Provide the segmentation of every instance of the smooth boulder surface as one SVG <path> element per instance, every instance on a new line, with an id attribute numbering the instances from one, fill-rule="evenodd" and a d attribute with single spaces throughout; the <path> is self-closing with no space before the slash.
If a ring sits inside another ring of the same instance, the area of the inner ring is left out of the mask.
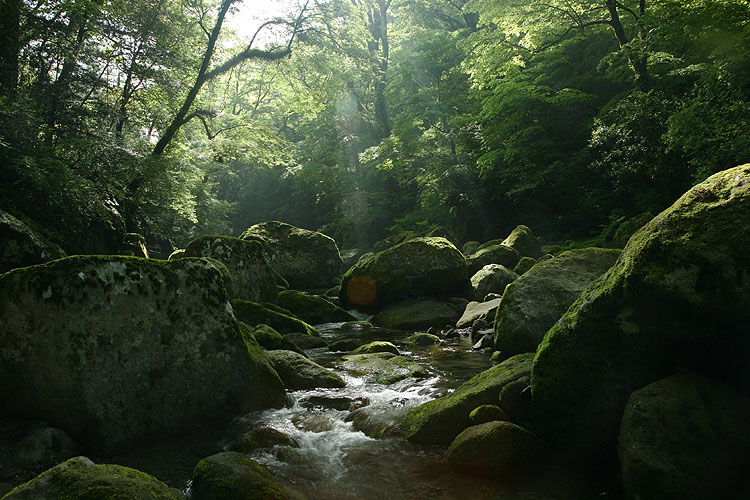
<path id="1" fill-rule="evenodd" d="M 495 317 L 495 349 L 501 351 L 505 357 L 524 352 L 535 352 L 547 331 L 554 325 L 592 281 L 600 276 L 614 264 L 620 254 L 620 250 L 593 248 L 567 251 L 557 258 L 548 260 L 537 265 L 515 281 L 506 289 Z"/>
<path id="2" fill-rule="evenodd" d="M 514 272 L 520 276 L 525 273 L 533 267 L 537 262 L 537 260 L 531 257 L 526 256 L 522 257 L 513 269 L 513 273 Z"/>
<path id="3" fill-rule="evenodd" d="M 530 257 L 537 259 L 542 256 L 540 243 L 527 226 L 523 225 L 520 225 L 515 228 L 505 240 L 503 240 L 502 244 L 514 249 L 523 257 Z"/>
<path id="4" fill-rule="evenodd" d="M 288 310 L 300 319 L 312 325 L 333 322 L 344 322 L 357 320 L 356 318 L 323 296 L 306 294 L 296 290 L 284 290 L 278 294 L 277 304 L 281 307 Z"/>
<path id="5" fill-rule="evenodd" d="M 3 500 L 170 500 L 181 500 L 166 484 L 141 471 L 118 465 L 97 465 L 88 458 L 80 456 L 68 460 L 44 472 L 32 480 L 17 487 L 3 497 Z"/>
<path id="6" fill-rule="evenodd" d="M 248 410 L 284 404 L 283 386 L 254 338 L 241 335 L 219 269 L 207 260 L 193 258 L 165 261 L 115 256 L 77 256 L 11 271 L 0 276 L 0 379 L 4 384 L 0 396 L 0 414 L 13 419 L 42 419 L 95 449 L 132 447 L 155 437 L 169 437 L 207 422 L 228 419 Z"/>
<path id="7" fill-rule="evenodd" d="M 376 325 L 388 328 L 404 330 L 418 330 L 433 327 L 437 328 L 454 324 L 459 317 L 459 313 L 454 306 L 449 303 L 433 300 L 408 299 L 387 306 L 370 320 Z"/>
<path id="8" fill-rule="evenodd" d="M 470 278 L 471 290 L 471 299 L 482 302 L 489 293 L 495 293 L 502 295 L 508 285 L 517 279 L 519 275 L 510 269 L 500 264 L 488 264 L 478 271 Z"/>
<path id="9" fill-rule="evenodd" d="M 477 319 L 486 318 L 495 318 L 495 313 L 500 304 L 501 300 L 500 298 L 482 302 L 471 301 L 466 307 L 462 315 L 456 323 L 456 328 L 466 328 L 471 326 Z"/>
<path id="10" fill-rule="evenodd" d="M 262 242 L 274 270 L 287 280 L 291 288 L 298 289 L 314 289 L 321 288 L 326 289 L 332 285 L 333 278 L 339 274 L 342 262 L 336 242 L 331 238 L 321 233 L 300 228 L 279 221 L 271 221 L 254 225 L 243 232 L 239 238 L 246 240 L 256 239 Z"/>
<path id="11" fill-rule="evenodd" d="M 351 354 L 369 354 L 385 352 L 391 353 L 395 355 L 400 355 L 398 348 L 390 342 L 384 341 L 375 341 L 357 347 L 353 350 L 352 350 Z"/>
<path id="12" fill-rule="evenodd" d="M 499 264 L 504 266 L 509 269 L 513 269 L 521 259 L 521 255 L 514 249 L 506 245 L 500 244 L 494 244 L 480 249 L 466 259 L 470 275 L 474 275 L 485 266 L 489 264 Z"/>
<path id="13" fill-rule="evenodd" d="M 704 376 L 685 372 L 652 383 L 630 395 L 620 426 L 618 450 L 624 486 L 629 499 L 678 499 L 682 500 L 750 498 L 750 486 L 747 481 L 747 472 L 750 465 L 750 427 L 747 420 L 750 415 L 750 400 L 728 387 Z"/>
<path id="14" fill-rule="evenodd" d="M 296 352 L 287 350 L 276 350 L 274 351 L 268 351 L 268 355 L 275 369 L 281 378 L 288 390 L 310 389 L 322 387 L 323 388 L 331 388 L 344 387 L 347 383 L 333 372 L 308 359 L 302 355 Z"/>
<path id="15" fill-rule="evenodd" d="M 446 446 L 451 443 L 460 432 L 473 424 L 470 418 L 471 411 L 482 405 L 497 404 L 501 389 L 506 385 L 520 378 L 529 377 L 533 355 L 529 354 L 522 354 L 513 357 L 477 375 L 457 388 L 454 392 L 423 404 L 411 411 L 400 425 L 404 434 L 410 441 L 422 444 L 430 444 Z"/>
<path id="16" fill-rule="evenodd" d="M 366 312 L 377 312 L 387 305 L 406 298 L 423 297 L 441 297 L 460 295 L 468 279 L 467 268 L 465 258 L 452 243 L 442 237 L 424 237 L 409 240 L 384 251 L 363 259 L 346 272 L 342 280 L 340 290 L 340 299 L 346 309 L 356 308 Z"/>
<path id="17" fill-rule="evenodd" d="M 382 384 L 391 384 L 404 379 L 413 377 L 418 378 L 428 377 L 428 373 L 423 366 L 416 362 L 403 356 L 396 355 L 390 352 L 377 352 L 366 354 L 350 354 L 342 357 L 342 368 L 360 375 L 365 375 L 373 381 Z"/>
<path id="18" fill-rule="evenodd" d="M 65 257 L 65 252 L 57 246 L 49 242 L 42 236 L 20 220 L 0 209 L 0 274 L 13 269 L 43 263 L 48 261 Z"/>
<path id="19" fill-rule="evenodd" d="M 287 497 L 274 481 L 271 475 L 263 466 L 238 452 L 222 452 L 203 459 L 197 464 L 193 473 L 191 488 L 192 494 L 191 498 L 195 500 L 285 500 Z"/>
<path id="20" fill-rule="evenodd" d="M 728 362 L 728 356 L 738 354 L 724 351 L 739 339 L 746 339 L 750 315 L 750 170 L 749 164 L 717 173 L 693 188 L 632 236 L 615 266 L 588 287 L 560 320 L 546 335 L 536 355 L 531 383 L 534 430 L 547 440 L 581 455 L 594 457 L 614 450 L 621 416 L 630 393 L 677 370 L 680 366 L 707 373 L 731 384 L 748 383 L 727 374 L 745 364 L 740 350 L 739 362 Z"/>
<path id="21" fill-rule="evenodd" d="M 232 278 L 233 288 L 235 298 L 257 302 L 269 301 L 274 302 L 277 298 L 277 289 L 274 274 L 261 243 L 257 241 L 221 236 L 204 236 L 191 241 L 185 249 L 183 257 L 204 257 L 216 259 L 226 266 Z"/>

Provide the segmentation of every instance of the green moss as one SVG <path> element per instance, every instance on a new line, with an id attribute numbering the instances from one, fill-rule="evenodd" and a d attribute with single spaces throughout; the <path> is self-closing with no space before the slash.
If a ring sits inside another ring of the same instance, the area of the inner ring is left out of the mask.
<path id="1" fill-rule="evenodd" d="M 251 326 L 255 326 L 261 324 L 267 324 L 282 334 L 287 333 L 305 333 L 309 335 L 320 336 L 319 332 L 312 326 L 298 319 L 283 313 L 272 310 L 260 304 L 254 302 L 236 299 L 231 302 L 237 318 Z"/>
<path id="2" fill-rule="evenodd" d="M 225 452 L 203 459 L 197 464 L 193 474 L 192 485 L 193 491 L 196 498 L 210 498 L 214 500 L 284 500 L 286 497 L 281 489 L 275 484 L 269 472 L 259 464 L 237 452 Z"/>
<path id="3" fill-rule="evenodd" d="M 278 294 L 278 305 L 292 312 L 296 316 L 308 323 L 313 324 L 347 321 L 354 319 L 350 314 L 334 304 L 326 298 L 315 295 L 310 295 L 294 290 L 286 290 Z"/>
<path id="4" fill-rule="evenodd" d="M 398 349 L 395 345 L 390 342 L 382 341 L 376 341 L 361 346 L 353 350 L 350 354 L 368 354 L 386 352 L 394 354 L 399 356 L 400 353 Z"/>
<path id="5" fill-rule="evenodd" d="M 414 361 L 404 357 L 395 355 L 390 352 L 379 352 L 367 354 L 354 354 L 346 355 L 342 357 L 344 369 L 360 374 L 369 376 L 374 382 L 384 384 L 391 384 L 404 379 L 412 377 L 420 378 L 428 376 L 428 372 L 420 365 Z"/>
<path id="6" fill-rule="evenodd" d="M 441 343 L 441 339 L 437 336 L 432 334 L 424 333 L 417 333 L 404 339 L 404 342 L 408 344 L 413 344 L 427 346 L 434 345 L 438 345 Z"/>

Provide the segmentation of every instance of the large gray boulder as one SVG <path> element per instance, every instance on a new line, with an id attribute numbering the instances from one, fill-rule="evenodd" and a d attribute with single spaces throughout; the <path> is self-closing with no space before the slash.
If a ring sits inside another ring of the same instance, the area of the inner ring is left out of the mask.
<path id="1" fill-rule="evenodd" d="M 61 248 L 49 242 L 38 233 L 16 218 L 0 209 L 0 274 L 15 268 L 38 264 L 64 257 L 65 253 Z"/>
<path id="2" fill-rule="evenodd" d="M 301 354 L 290 350 L 275 350 L 268 351 L 268 355 L 275 369 L 283 381 L 288 390 L 310 389 L 317 388 L 338 388 L 343 387 L 347 384 L 344 380 L 333 372 L 308 359 Z"/>
<path id="3" fill-rule="evenodd" d="M 454 245 L 444 238 L 438 237 L 424 237 L 412 239 L 381 252 L 361 260 L 344 275 L 340 289 L 340 298 L 345 308 L 357 308 L 366 312 L 377 312 L 388 304 L 407 298 L 426 296 L 433 297 L 460 295 L 468 279 L 466 262 L 463 255 Z"/>
<path id="4" fill-rule="evenodd" d="M 472 301 L 468 303 L 462 315 L 456 323 L 456 328 L 464 328 L 471 327 L 474 322 L 479 319 L 485 319 L 490 318 L 494 319 L 497 310 L 502 300 L 498 298 L 483 302 Z"/>
<path id="5" fill-rule="evenodd" d="M 517 264 L 521 258 L 521 256 L 518 251 L 504 244 L 496 244 L 481 248 L 473 254 L 467 257 L 466 259 L 470 275 L 474 275 L 485 266 L 489 264 L 499 264 L 504 266 L 509 269 L 513 269 Z"/>
<path id="6" fill-rule="evenodd" d="M 750 163 L 715 174 L 693 188 L 632 236 L 615 266 L 591 284 L 546 335 L 536 354 L 531 383 L 533 416 L 537 433 L 572 452 L 592 457 L 611 452 L 615 446 L 621 416 L 631 392 L 671 373 L 681 366 L 704 372 L 737 384 L 745 382 L 727 374 L 733 369 L 741 372 L 746 360 L 727 362 L 733 344 L 747 337 L 750 312 Z M 716 356 L 729 348 L 730 352 Z"/>
<path id="7" fill-rule="evenodd" d="M 5 496 L 2 500 L 90 500 L 94 499 L 111 500 L 119 499 L 142 500 L 181 500 L 179 496 L 165 484 L 153 477 L 140 471 L 119 465 L 97 465 L 87 458 L 80 456 L 68 460 L 44 472 L 35 478 L 18 486 Z"/>
<path id="8" fill-rule="evenodd" d="M 0 393 L 0 415 L 16 419 L 42 419 L 95 449 L 127 448 L 154 438 L 178 434 L 203 423 L 231 418 L 248 410 L 284 404 L 283 385 L 252 336 L 241 336 L 219 269 L 210 261 L 194 258 L 165 261 L 113 256 L 75 256 L 36 266 L 17 269 L 0 276 L 0 379 L 3 387 Z"/>
<path id="9" fill-rule="evenodd" d="M 232 278 L 234 297 L 240 299 L 258 302 L 266 301 L 273 302 L 277 300 L 277 289 L 273 271 L 261 243 L 253 240 L 245 240 L 224 236 L 204 236 L 191 241 L 185 249 L 183 257 L 204 257 L 216 259 L 226 266 Z"/>
<path id="10" fill-rule="evenodd" d="M 516 250 L 523 257 L 530 257 L 537 259 L 542 256 L 540 243 L 527 226 L 524 225 L 520 225 L 515 228 L 505 240 L 501 243 Z"/>
<path id="11" fill-rule="evenodd" d="M 505 357 L 524 352 L 535 352 L 546 333 L 594 279 L 598 278 L 614 264 L 620 254 L 620 250 L 594 248 L 567 251 L 557 258 L 548 260 L 538 264 L 507 287 L 496 314 L 495 323 L 495 349 L 501 351 Z"/>
<path id="12" fill-rule="evenodd" d="M 262 242 L 265 249 L 269 256 L 271 265 L 275 271 L 288 281 L 291 288 L 300 289 L 327 289 L 332 285 L 334 277 L 339 275 L 342 262 L 336 242 L 331 238 L 321 233 L 300 228 L 279 221 L 271 221 L 254 225 L 243 232 L 239 238 L 246 240 L 254 239 Z"/>
<path id="13" fill-rule="evenodd" d="M 447 446 L 465 429 L 473 424 L 470 418 L 471 411 L 482 405 L 497 404 L 500 393 L 504 386 L 520 379 L 529 377 L 533 355 L 529 354 L 522 354 L 509 359 L 475 376 L 463 384 L 452 393 L 420 405 L 409 413 L 401 424 L 401 428 L 405 436 L 411 441 L 422 444 Z"/>
<path id="14" fill-rule="evenodd" d="M 624 412 L 620 428 L 618 449 L 623 481 L 629 499 L 678 499 L 682 500 L 750 498 L 750 488 L 745 476 L 750 465 L 750 427 L 747 420 L 750 415 L 750 401 L 725 385 L 698 374 L 682 373 L 654 382 L 631 394 Z"/>
<path id="15" fill-rule="evenodd" d="M 471 299 L 481 302 L 490 293 L 502 295 L 508 285 L 517 279 L 519 275 L 510 269 L 500 264 L 488 264 L 478 271 L 470 278 L 471 290 Z"/>

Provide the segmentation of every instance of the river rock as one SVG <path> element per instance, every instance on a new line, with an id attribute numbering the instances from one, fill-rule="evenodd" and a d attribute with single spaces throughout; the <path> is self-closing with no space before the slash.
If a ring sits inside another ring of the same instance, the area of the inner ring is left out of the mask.
<path id="1" fill-rule="evenodd" d="M 530 257 L 537 259 L 542 256 L 541 247 L 539 242 L 530 229 L 524 225 L 520 225 L 515 228 L 505 240 L 503 240 L 502 244 L 512 248 L 518 252 L 523 257 Z"/>
<path id="2" fill-rule="evenodd" d="M 357 308 L 366 312 L 376 312 L 389 304 L 406 298 L 426 296 L 437 297 L 460 295 L 468 279 L 466 263 L 464 257 L 453 244 L 444 238 L 436 237 L 423 237 L 410 240 L 360 261 L 344 275 L 341 285 L 340 298 L 345 308 Z"/>
<path id="3" fill-rule="evenodd" d="M 584 456 L 596 456 L 614 449 L 621 416 L 631 392 L 673 372 L 680 366 L 707 373 L 731 383 L 743 383 L 724 374 L 737 367 L 723 355 L 717 357 L 716 352 L 746 336 L 750 315 L 750 163 L 715 174 L 690 190 L 632 236 L 615 266 L 588 287 L 554 327 L 549 330 L 536 355 L 531 384 L 535 430 L 546 439 Z"/>
<path id="4" fill-rule="evenodd" d="M 16 268 L 38 264 L 65 257 L 65 253 L 62 249 L 46 240 L 45 238 L 15 217 L 0 209 L 0 273 Z"/>
<path id="5" fill-rule="evenodd" d="M 480 242 L 471 240 L 473 241 L 469 241 L 465 242 L 461 249 L 462 253 L 466 256 L 466 255 L 470 255 L 474 253 L 478 250 L 480 246 Z"/>
<path id="6" fill-rule="evenodd" d="M 268 427 L 262 427 L 250 430 L 242 436 L 236 446 L 237 450 L 243 453 L 251 453 L 261 449 L 266 449 L 273 448 L 277 446 L 285 446 L 293 448 L 299 448 L 299 444 L 294 439 L 275 429 Z"/>
<path id="7" fill-rule="evenodd" d="M 295 345 L 302 350 L 320 348 L 327 348 L 328 344 L 322 337 L 299 333 L 291 333 L 283 335 L 283 339 Z M 296 349 L 292 349 L 290 350 L 299 351 Z"/>
<path id="8" fill-rule="evenodd" d="M 480 302 L 472 301 L 467 305 L 463 314 L 456 324 L 456 328 L 466 328 L 471 326 L 477 320 L 490 318 L 494 319 L 496 311 L 501 301 L 500 297 L 484 302 Z"/>
<path id="9" fill-rule="evenodd" d="M 273 270 L 270 265 L 262 244 L 258 241 L 235 238 L 224 236 L 204 236 L 191 241 L 185 249 L 184 257 L 204 257 L 216 259 L 226 266 L 231 276 L 235 298 L 257 302 L 267 301 L 274 302 L 277 298 L 277 288 Z"/>
<path id="10" fill-rule="evenodd" d="M 750 414 L 750 401 L 725 385 L 698 374 L 682 373 L 660 380 L 632 393 L 625 409 L 620 428 L 618 450 L 624 486 L 629 499 L 682 499 L 686 500 L 750 498 L 750 489 L 746 476 L 750 462 L 750 430 L 747 419 Z"/>
<path id="11" fill-rule="evenodd" d="M 449 394 L 423 404 L 412 410 L 400 425 L 404 434 L 410 441 L 422 444 L 430 444 L 446 446 L 452 442 L 458 434 L 472 424 L 469 416 L 471 411 L 481 405 L 497 403 L 500 391 L 507 384 L 530 374 L 533 354 L 521 354 L 511 358 L 478 374 Z"/>
<path id="12" fill-rule="evenodd" d="M 405 299 L 406 300 L 387 305 L 383 310 L 371 319 L 374 324 L 387 328 L 405 330 L 415 330 L 426 329 L 430 327 L 441 327 L 454 324 L 460 315 L 452 304 L 445 302 L 433 300 Z"/>
<path id="13" fill-rule="evenodd" d="M 259 324 L 254 328 L 241 321 L 238 321 L 240 328 L 245 330 L 254 337 L 260 346 L 267 350 L 291 350 L 299 353 L 305 355 L 303 350 L 295 343 L 291 339 L 287 339 L 270 326 L 263 324 Z M 311 338 L 316 338 L 318 337 L 308 336 Z"/>
<path id="14" fill-rule="evenodd" d="M 368 375 L 374 382 L 382 384 L 391 384 L 404 379 L 412 377 L 417 378 L 423 378 L 428 376 L 428 372 L 418 363 L 405 357 L 396 355 L 389 352 L 378 352 L 380 353 L 362 354 L 353 354 L 342 356 L 342 368 L 360 375 Z"/>
<path id="15" fill-rule="evenodd" d="M 268 355 L 275 369 L 281 378 L 288 390 L 310 389 L 322 387 L 323 388 L 336 388 L 345 386 L 346 382 L 333 372 L 308 359 L 297 352 L 285 350 L 277 350 L 273 351 L 268 351 Z"/>
<path id="16" fill-rule="evenodd" d="M 488 264 L 474 274 L 470 279 L 471 289 L 471 298 L 478 301 L 483 301 L 487 294 L 492 293 L 496 293 L 502 295 L 506 287 L 520 276 L 501 264 Z"/>
<path id="17" fill-rule="evenodd" d="M 505 411 L 496 405 L 480 405 L 469 413 L 469 420 L 475 425 L 495 421 L 509 421 L 511 420 Z"/>
<path id="18" fill-rule="evenodd" d="M 41 427 L 33 430 L 18 443 L 14 449 L 13 457 L 16 462 L 26 465 L 41 464 L 55 464 L 72 457 L 77 454 L 77 447 L 74 442 L 67 433 L 59 429 L 48 427 Z"/>
<path id="19" fill-rule="evenodd" d="M 241 336 L 219 269 L 209 261 L 193 258 L 165 261 L 115 256 L 73 256 L 41 265 L 17 269 L 0 276 L 0 379 L 4 384 L 0 396 L 0 414 L 17 419 L 42 419 L 95 449 L 132 447 L 156 436 L 169 437 L 207 422 L 228 419 L 247 411 L 284 403 L 283 385 L 269 364 L 268 359 L 252 337 Z"/>
<path id="20" fill-rule="evenodd" d="M 231 302 L 237 318 L 242 321 L 253 327 L 262 324 L 267 324 L 282 334 L 295 333 L 303 333 L 314 336 L 320 336 L 319 332 L 315 328 L 303 321 L 292 316 L 290 312 L 282 309 L 275 308 L 270 303 L 260 304 L 250 301 L 236 299 Z"/>
<path id="21" fill-rule="evenodd" d="M 450 445 L 446 452 L 446 458 L 449 464 L 471 473 L 490 475 L 494 478 L 502 477 L 507 478 L 536 465 L 542 461 L 545 444 L 540 438 L 531 432 L 511 422 L 505 421 L 492 421 L 469 427 L 460 433 Z"/>
<path id="22" fill-rule="evenodd" d="M 523 352 L 534 352 L 546 333 L 565 312 L 587 286 L 612 266 L 620 254 L 620 250 L 593 248 L 567 251 L 557 258 L 546 261 L 537 265 L 509 286 L 497 311 L 495 322 L 495 349 L 501 351 L 506 357 Z"/>
<path id="23" fill-rule="evenodd" d="M 271 475 L 263 466 L 238 452 L 222 452 L 203 459 L 197 464 L 193 473 L 191 489 L 192 494 L 191 498 L 195 500 L 286 500 L 287 497 L 274 481 Z"/>
<path id="24" fill-rule="evenodd" d="M 339 275 L 342 262 L 337 245 L 333 239 L 319 232 L 302 229 L 279 221 L 271 221 L 254 225 L 243 232 L 240 237 L 242 240 L 257 239 L 262 242 L 269 257 L 271 265 L 282 277 L 286 279 L 291 287 L 297 289 L 327 289 L 331 285 L 335 276 Z"/>
<path id="25" fill-rule="evenodd" d="M 398 348 L 390 342 L 384 341 L 374 341 L 357 347 L 352 350 L 351 354 L 365 354 L 382 353 L 384 352 L 391 353 L 395 355 L 400 355 Z"/>
<path id="26" fill-rule="evenodd" d="M 429 333 L 419 332 L 408 337 L 404 339 L 404 344 L 411 344 L 425 346 L 432 346 L 439 345 L 441 341 L 440 337 Z"/>
<path id="27" fill-rule="evenodd" d="M 182 500 L 168 486 L 155 478 L 140 471 L 118 465 L 97 465 L 87 458 L 80 456 L 68 460 L 44 472 L 32 480 L 17 487 L 5 496 L 2 500 L 81 500 L 104 499 L 152 500 Z"/>
<path id="28" fill-rule="evenodd" d="M 521 258 L 512 271 L 520 276 L 525 273 L 533 267 L 537 262 L 537 260 L 531 257 L 526 256 Z"/>
<path id="29" fill-rule="evenodd" d="M 489 264 L 499 264 L 504 266 L 509 269 L 513 269 L 522 256 L 514 249 L 506 245 L 500 244 L 496 244 L 487 247 L 481 248 L 466 259 L 470 275 L 474 275 L 485 266 Z"/>
<path id="30" fill-rule="evenodd" d="M 332 322 L 344 322 L 357 320 L 356 318 L 341 308 L 337 306 L 327 298 L 322 296 L 306 294 L 302 292 L 294 290 L 285 290 L 279 293 L 277 303 L 280 306 L 290 311 L 297 317 L 310 324 L 318 324 Z"/>

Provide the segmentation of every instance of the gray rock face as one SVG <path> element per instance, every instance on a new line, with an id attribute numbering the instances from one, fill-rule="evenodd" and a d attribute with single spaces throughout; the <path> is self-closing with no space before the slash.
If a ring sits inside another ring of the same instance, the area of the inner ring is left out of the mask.
<path id="1" fill-rule="evenodd" d="M 61 248 L 47 241 L 35 231 L 16 218 L 4 211 L 0 210 L 0 274 L 15 268 L 38 264 L 64 257 L 65 253 Z"/>
<path id="2" fill-rule="evenodd" d="M 472 301 L 467 305 L 463 314 L 456 324 L 456 328 L 466 328 L 471 326 L 477 319 L 484 318 L 493 318 L 494 320 L 496 310 L 500 304 L 501 300 L 500 298 L 484 302 L 480 302 Z"/>
<path id="3" fill-rule="evenodd" d="M 546 261 L 539 264 L 508 286 L 498 309 L 495 321 L 495 349 L 501 351 L 505 357 L 524 352 L 534 352 L 546 333 L 565 312 L 587 286 L 612 266 L 620 254 L 619 250 L 592 248 L 564 252 L 557 258 Z"/>
<path id="4" fill-rule="evenodd" d="M 308 389 L 319 388 L 329 388 L 344 387 L 346 382 L 333 372 L 313 362 L 297 352 L 286 350 L 276 350 L 274 351 L 269 351 L 268 355 L 272 362 L 274 367 L 288 390 Z"/>
<path id="5" fill-rule="evenodd" d="M 379 311 L 386 305 L 406 298 L 423 297 L 435 297 L 460 295 L 468 279 L 466 264 L 464 257 L 453 244 L 444 238 L 436 237 L 425 237 L 412 239 L 369 257 L 361 260 L 344 275 L 340 289 L 340 298 L 346 309 L 355 308 L 372 313 Z"/>
<path id="6" fill-rule="evenodd" d="M 431 300 L 425 300 L 407 299 L 407 300 L 389 305 L 371 319 L 374 324 L 388 328 L 407 330 L 416 330 L 455 324 L 459 314 L 454 306 L 448 303 Z"/>
<path id="7" fill-rule="evenodd" d="M 486 247 L 480 249 L 466 259 L 470 275 L 473 275 L 485 266 L 489 264 L 499 264 L 504 266 L 509 269 L 513 269 L 521 258 L 521 256 L 515 249 L 503 244 L 497 244 Z"/>
<path id="8" fill-rule="evenodd" d="M 246 241 L 241 239 L 224 236 L 205 236 L 189 242 L 182 257 L 204 257 L 216 259 L 226 266 L 232 278 L 234 297 L 245 300 L 257 302 L 269 301 L 275 303 L 277 296 L 277 288 L 273 272 L 261 243 L 251 240 Z"/>
<path id="9" fill-rule="evenodd" d="M 731 368 L 743 368 L 747 360 L 727 362 L 733 353 L 718 353 L 746 336 L 750 322 L 750 219 L 750 168 L 749 164 L 717 173 L 692 189 L 632 236 L 614 267 L 591 284 L 546 335 L 536 354 L 531 383 L 534 430 L 547 440 L 583 455 L 596 456 L 614 449 L 621 417 L 630 393 L 675 371 L 680 366 L 712 374 L 730 382 L 738 382 L 733 376 L 724 378 Z"/>
<path id="10" fill-rule="evenodd" d="M 503 244 L 516 250 L 523 257 L 530 257 L 537 259 L 542 256 L 540 243 L 527 226 L 523 225 L 518 225 L 502 243 Z"/>
<path id="11" fill-rule="evenodd" d="M 302 289 L 329 288 L 332 284 L 333 278 L 339 274 L 342 262 L 337 245 L 333 239 L 321 233 L 299 228 L 279 221 L 271 221 L 254 225 L 243 232 L 240 238 L 244 240 L 256 239 L 262 242 L 269 256 L 271 265 L 275 271 L 287 280 L 291 288 Z"/>
<path id="12" fill-rule="evenodd" d="M 488 293 L 496 293 L 502 295 L 505 290 L 506 286 L 516 280 L 520 275 L 500 264 L 488 264 L 474 274 L 470 280 L 472 291 L 472 299 L 482 302 Z"/>
<path id="13" fill-rule="evenodd" d="M 621 422 L 618 449 L 624 486 L 630 499 L 681 499 L 688 500 L 749 498 L 750 490 L 745 476 L 750 464 L 750 429 L 747 419 L 750 414 L 750 401 L 727 386 L 700 375 L 685 373 L 671 376 L 653 383 L 631 394 Z"/>
<path id="14" fill-rule="evenodd" d="M 117 465 L 97 465 L 87 458 L 80 456 L 66 461 L 44 472 L 30 481 L 19 486 L 3 497 L 3 500 L 58 500 L 62 499 L 79 500 L 88 500 L 93 498 L 110 499 L 154 500 L 181 500 L 178 496 L 165 484 L 151 476 L 137 470 Z"/>
<path id="15" fill-rule="evenodd" d="M 157 436 L 164 437 L 177 434 L 205 422 L 230 418 L 246 410 L 284 403 L 283 386 L 254 339 L 241 337 L 220 273 L 211 262 L 201 259 L 182 259 L 175 261 L 156 261 L 132 257 L 76 256 L 37 266 L 17 269 L 0 276 L 0 378 L 4 384 L 0 396 L 0 413 L 13 419 L 40 418 L 94 448 L 127 448 Z"/>

